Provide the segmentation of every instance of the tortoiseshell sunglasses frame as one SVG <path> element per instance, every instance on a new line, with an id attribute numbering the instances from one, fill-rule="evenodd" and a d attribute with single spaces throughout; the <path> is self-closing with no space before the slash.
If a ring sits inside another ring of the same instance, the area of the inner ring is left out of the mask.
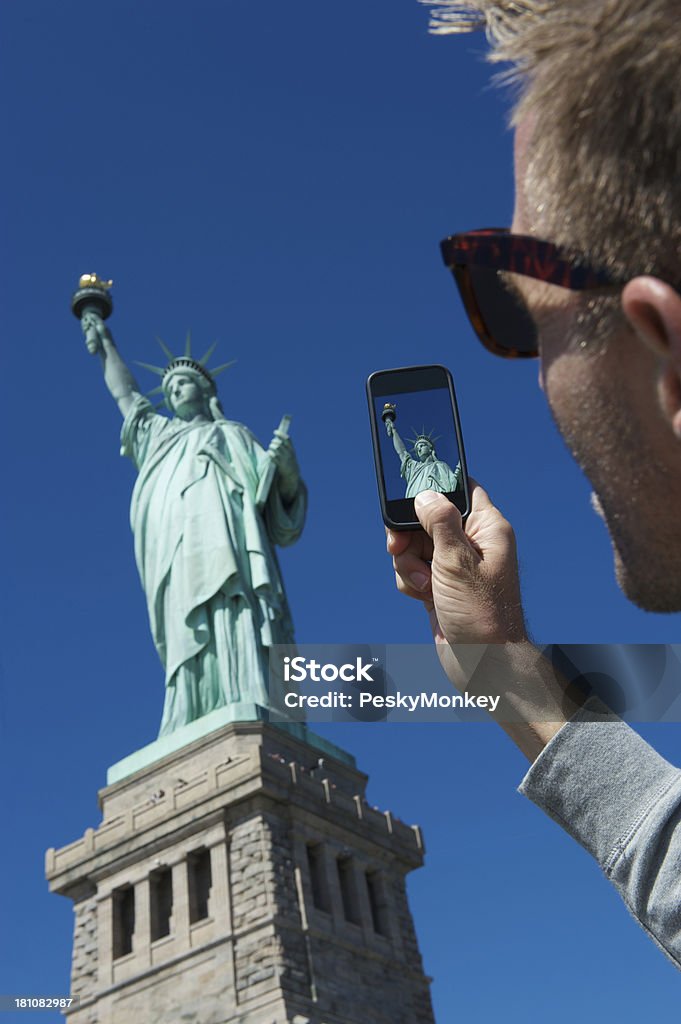
<path id="1" fill-rule="evenodd" d="M 506 228 L 486 228 L 447 237 L 440 244 L 443 260 L 454 275 L 466 313 L 479 339 L 490 352 L 505 358 L 535 358 L 539 355 L 538 346 L 526 350 L 500 345 L 486 326 L 468 267 L 510 272 L 530 277 L 574 291 L 594 289 L 625 284 L 607 271 L 589 266 L 584 260 L 570 254 L 553 243 L 530 236 L 513 234 Z"/>

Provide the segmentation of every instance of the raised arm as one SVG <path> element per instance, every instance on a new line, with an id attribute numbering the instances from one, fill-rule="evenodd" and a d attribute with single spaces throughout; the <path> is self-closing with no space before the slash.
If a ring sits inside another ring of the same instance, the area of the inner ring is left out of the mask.
<path id="1" fill-rule="evenodd" d="M 131 372 L 120 356 L 110 333 L 103 321 L 95 312 L 89 310 L 81 317 L 81 326 L 85 335 L 88 351 L 92 354 L 99 353 L 103 365 L 104 379 L 107 387 L 124 417 L 132 405 L 134 394 L 139 393 L 139 388 Z"/>
<path id="2" fill-rule="evenodd" d="M 579 708 L 561 680 L 528 639 L 521 601 L 514 533 L 510 525 L 492 504 L 484 490 L 471 479 L 471 512 L 464 529 L 458 509 L 442 495 L 430 491 L 417 495 L 415 509 L 425 531 L 389 535 L 388 549 L 393 556 L 399 590 L 422 601 L 429 613 L 438 655 L 452 683 L 465 691 L 480 684 L 500 699 L 492 715 L 531 762 L 535 760 L 552 737 Z"/>
<path id="3" fill-rule="evenodd" d="M 408 454 L 406 448 L 392 420 L 386 418 L 385 422 L 386 430 L 389 436 L 392 437 L 394 448 L 401 462 Z"/>
<path id="4" fill-rule="evenodd" d="M 586 701 L 528 639 L 522 611 L 513 530 L 480 486 L 471 480 L 471 513 L 464 529 L 458 509 L 441 495 L 429 491 L 415 497 L 416 511 L 424 531 L 388 535 L 400 591 L 422 601 L 428 610 L 441 663 L 454 685 L 467 692 L 499 697 L 493 716 L 533 764 L 522 782 L 521 791 L 553 818 L 596 858 L 608 878 L 613 882 L 637 920 L 677 967 L 681 968 L 681 936 L 678 913 L 681 892 L 681 771 L 661 758 L 647 743 L 594 697 Z"/>

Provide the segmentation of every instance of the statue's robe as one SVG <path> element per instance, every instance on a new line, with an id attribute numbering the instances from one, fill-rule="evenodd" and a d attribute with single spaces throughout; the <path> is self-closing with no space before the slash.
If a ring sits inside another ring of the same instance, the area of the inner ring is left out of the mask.
<path id="1" fill-rule="evenodd" d="M 302 532 L 306 508 L 306 490 L 302 481 L 293 502 L 283 505 L 276 474 L 262 511 L 256 505 L 257 487 L 271 460 L 247 428 L 233 421 L 190 423 L 156 414 L 147 399 L 137 395 L 121 429 L 122 454 L 129 456 L 139 471 L 130 506 L 137 565 L 146 596 L 153 639 L 166 673 L 166 696 L 160 735 L 164 735 L 214 709 L 232 703 L 267 705 L 268 646 L 293 642 L 293 627 L 274 547 L 292 544 Z"/>
<path id="2" fill-rule="evenodd" d="M 405 498 L 412 498 L 424 490 L 432 490 L 440 493 L 455 492 L 461 481 L 461 467 L 459 462 L 453 472 L 446 462 L 435 459 L 423 463 L 406 453 L 401 458 L 401 474 L 406 482 L 406 489 Z"/>

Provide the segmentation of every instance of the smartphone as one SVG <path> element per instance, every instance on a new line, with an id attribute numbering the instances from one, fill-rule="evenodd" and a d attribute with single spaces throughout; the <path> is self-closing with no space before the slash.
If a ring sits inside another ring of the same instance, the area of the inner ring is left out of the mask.
<path id="1" fill-rule="evenodd" d="M 420 530 L 420 524 L 414 510 L 414 496 L 422 490 L 434 490 L 444 494 L 465 517 L 470 508 L 469 487 L 459 418 L 452 376 L 446 367 L 439 365 L 424 365 L 373 372 L 367 381 L 367 389 L 375 464 L 383 521 L 392 530 Z"/>

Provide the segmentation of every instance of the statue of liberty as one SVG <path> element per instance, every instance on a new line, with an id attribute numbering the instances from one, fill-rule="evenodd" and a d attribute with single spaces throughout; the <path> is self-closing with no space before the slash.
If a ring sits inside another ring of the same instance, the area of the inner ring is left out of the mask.
<path id="1" fill-rule="evenodd" d="M 140 390 L 103 321 L 111 307 L 77 304 L 74 296 L 73 310 L 80 316 L 89 351 L 101 357 L 105 383 L 124 417 L 120 452 L 131 459 L 138 472 L 130 506 L 137 566 L 146 596 L 152 636 L 165 671 L 166 694 L 159 736 L 166 735 L 213 710 L 231 704 L 268 706 L 268 646 L 293 643 L 293 627 L 274 546 L 294 544 L 303 529 L 307 495 L 284 419 L 266 451 L 244 425 L 225 418 L 213 378 L 230 364 L 209 371 L 206 366 L 215 345 L 200 360 L 192 357 L 189 337 L 183 356 L 176 356 L 161 342 L 169 363 L 164 367 L 147 367 L 162 377 L 159 389 L 173 418 L 159 414 Z M 80 288 L 92 293 L 92 285 L 83 277 Z"/>
<path id="2" fill-rule="evenodd" d="M 381 415 L 388 435 L 392 440 L 396 452 L 400 460 L 400 473 L 406 484 L 405 498 L 411 498 L 425 490 L 431 490 L 441 493 L 454 492 L 461 483 L 461 466 L 460 461 L 454 470 L 445 462 L 437 458 L 434 438 L 424 430 L 419 434 L 415 434 L 412 444 L 413 455 L 410 455 L 395 425 L 396 413 L 396 405 L 387 402 Z"/>

